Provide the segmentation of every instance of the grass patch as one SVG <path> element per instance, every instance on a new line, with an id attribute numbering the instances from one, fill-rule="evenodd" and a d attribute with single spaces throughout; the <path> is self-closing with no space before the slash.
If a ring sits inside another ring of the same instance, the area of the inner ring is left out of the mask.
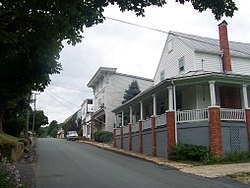
<path id="1" fill-rule="evenodd" d="M 227 175 L 230 177 L 235 180 L 239 181 L 246 184 L 250 184 L 250 172 L 243 172 L 234 174 L 230 175 Z"/>

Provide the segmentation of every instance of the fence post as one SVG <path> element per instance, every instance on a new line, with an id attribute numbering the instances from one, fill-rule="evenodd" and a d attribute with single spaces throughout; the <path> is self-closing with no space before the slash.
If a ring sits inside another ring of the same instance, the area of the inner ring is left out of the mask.
<path id="1" fill-rule="evenodd" d="M 175 111 L 171 110 L 166 112 L 167 124 L 167 135 L 168 151 L 168 159 L 170 159 L 174 156 L 171 155 L 173 154 L 172 151 L 176 144 L 175 131 Z"/>
<path id="2" fill-rule="evenodd" d="M 209 115 L 210 133 L 210 146 L 212 154 L 219 156 L 221 156 L 223 155 L 222 150 L 222 137 L 221 128 L 220 111 L 220 107 L 216 106 L 209 108 Z"/>
<path id="3" fill-rule="evenodd" d="M 116 147 L 116 128 L 113 128 L 113 147 Z"/>
<path id="4" fill-rule="evenodd" d="M 248 141 L 249 151 L 250 149 L 250 108 L 246 108 L 248 109 L 245 109 L 246 113 L 246 120 L 248 135 Z"/>
<path id="5" fill-rule="evenodd" d="M 142 133 L 142 120 L 139 120 L 139 152 L 142 153 L 143 153 L 143 146 Z"/>
<path id="6" fill-rule="evenodd" d="M 155 157 L 156 157 L 156 140 L 155 125 L 155 116 L 151 116 L 151 120 L 152 130 L 152 156 Z"/>
<path id="7" fill-rule="evenodd" d="M 123 126 L 121 126 L 120 129 L 120 148 L 123 149 Z"/>
<path id="8" fill-rule="evenodd" d="M 128 137 L 129 151 L 133 150 L 132 149 L 132 126 L 130 122 L 128 126 L 129 126 L 129 139 Z"/>

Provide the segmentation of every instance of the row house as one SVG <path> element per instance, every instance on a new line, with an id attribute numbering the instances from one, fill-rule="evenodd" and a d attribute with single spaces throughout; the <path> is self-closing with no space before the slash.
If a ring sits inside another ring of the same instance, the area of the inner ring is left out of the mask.
<path id="1" fill-rule="evenodd" d="M 246 43 L 234 42 L 228 41 L 227 26 L 227 22 L 223 21 L 219 26 L 219 40 L 211 38 L 203 37 L 182 33 L 170 31 L 165 44 L 154 78 L 154 85 L 138 95 L 131 100 L 113 110 L 116 115 L 117 119 L 123 118 L 128 115 L 130 120 L 129 126 L 122 124 L 122 128 L 114 128 L 115 139 L 114 144 L 119 147 L 149 154 L 163 156 L 167 156 L 169 149 L 177 143 L 183 143 L 203 145 L 208 147 L 215 155 L 221 155 L 226 152 L 245 151 L 249 149 L 250 130 L 246 127 L 250 125 L 250 112 L 249 107 L 250 87 L 250 44 Z M 135 118 L 137 114 L 141 114 L 139 118 Z M 144 129 L 149 134 L 143 134 Z M 156 130 L 159 137 L 156 139 Z M 164 134 L 160 133 L 164 130 Z"/>

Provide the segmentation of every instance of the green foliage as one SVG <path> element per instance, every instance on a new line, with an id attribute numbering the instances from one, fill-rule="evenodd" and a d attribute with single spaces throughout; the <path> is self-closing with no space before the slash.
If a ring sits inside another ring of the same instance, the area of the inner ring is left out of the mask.
<path id="1" fill-rule="evenodd" d="M 113 134 L 112 132 L 104 131 L 98 131 L 93 134 L 94 139 L 96 142 L 107 143 L 112 141 L 113 139 Z"/>
<path id="2" fill-rule="evenodd" d="M 46 138 L 48 135 L 47 131 L 48 133 L 48 126 L 46 127 L 40 127 L 37 133 L 37 136 L 42 138 Z"/>
<path id="3" fill-rule="evenodd" d="M 128 101 L 134 97 L 138 94 L 140 93 L 140 91 L 138 83 L 136 80 L 133 80 L 129 86 L 128 89 L 126 89 L 124 94 L 122 104 Z"/>
<path id="4" fill-rule="evenodd" d="M 48 135 L 52 136 L 51 132 L 55 129 L 58 129 L 58 124 L 56 120 L 53 120 L 49 125 L 48 130 L 47 131 Z"/>
<path id="5" fill-rule="evenodd" d="M 175 146 L 173 150 L 173 160 L 179 161 L 183 161 L 187 160 L 192 161 L 197 161 L 201 162 L 208 158 L 210 158 L 212 155 L 205 146 L 201 146 L 189 144 L 179 144 Z"/>
<path id="6" fill-rule="evenodd" d="M 80 136 L 83 136 L 83 129 L 81 128 L 78 132 L 79 137 Z"/>
<path id="7" fill-rule="evenodd" d="M 65 132 L 65 133 L 69 131 L 74 131 L 79 132 L 79 131 L 81 128 L 81 120 L 82 119 L 78 118 L 78 111 L 76 112 L 71 116 L 65 120 L 62 124 L 62 127 Z"/>
<path id="8" fill-rule="evenodd" d="M 34 131 L 37 133 L 39 129 L 42 125 L 47 125 L 48 123 L 48 117 L 46 116 L 45 115 L 43 110 L 36 110 L 35 113 L 35 120 Z M 33 119 L 33 115 L 34 111 L 32 111 L 30 117 L 29 126 L 29 130 L 32 130 Z"/>
<path id="9" fill-rule="evenodd" d="M 245 162 L 249 162 L 250 160 L 250 151 L 246 151 L 248 152 L 239 152 L 225 153 L 222 157 L 212 156 L 209 158 L 205 160 L 204 161 L 205 164 L 219 164 L 217 163 L 222 164 L 234 163 Z"/>
<path id="10" fill-rule="evenodd" d="M 10 178 L 11 175 L 10 172 L 4 169 L 0 169 L 0 187 L 10 188 L 15 187 L 15 185 Z"/>
<path id="11" fill-rule="evenodd" d="M 54 138 L 58 137 L 57 136 L 57 132 L 58 132 L 57 128 L 55 128 L 50 132 L 50 136 Z"/>

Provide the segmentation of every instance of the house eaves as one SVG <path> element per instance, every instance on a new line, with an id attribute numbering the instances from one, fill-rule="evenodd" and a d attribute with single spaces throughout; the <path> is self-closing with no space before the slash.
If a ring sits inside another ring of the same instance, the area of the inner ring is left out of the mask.
<path id="1" fill-rule="evenodd" d="M 94 75 L 90 80 L 87 85 L 88 87 L 92 87 L 93 88 L 100 79 L 101 78 L 102 78 L 104 74 L 110 73 L 113 74 L 115 73 L 117 69 L 116 68 L 104 67 L 100 67 Z"/>

